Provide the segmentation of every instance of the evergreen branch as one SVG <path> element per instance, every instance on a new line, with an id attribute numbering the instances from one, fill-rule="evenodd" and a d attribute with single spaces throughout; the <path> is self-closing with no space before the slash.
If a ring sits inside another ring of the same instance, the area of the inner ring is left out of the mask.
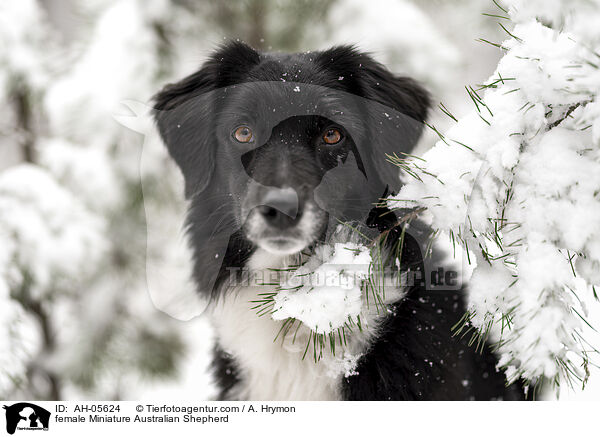
<path id="1" fill-rule="evenodd" d="M 583 105 L 584 107 L 588 102 L 579 102 L 570 106 L 563 117 L 550 124 L 547 129 L 547 131 L 548 131 L 558 126 L 570 116 L 574 110 Z"/>
<path id="2" fill-rule="evenodd" d="M 495 5 L 501 10 L 505 13 L 508 14 L 508 10 L 507 10 L 501 6 L 500 5 L 496 0 L 492 0 Z"/>
<path id="3" fill-rule="evenodd" d="M 438 106 L 441 111 L 449 117 L 456 122 L 458 122 L 458 119 L 453 115 L 450 112 L 441 101 Z"/>
<path id="4" fill-rule="evenodd" d="M 371 306 L 375 307 L 377 313 L 384 311 L 387 306 L 385 302 L 385 292 L 384 273 L 385 261 L 381 249 L 388 233 L 384 233 L 374 240 L 370 240 L 356 229 L 347 223 L 343 223 L 369 241 L 372 255 L 375 259 L 369 269 L 369 277 L 363 280 L 360 287 L 366 304 L 365 310 L 368 311 Z M 302 358 L 304 360 L 312 342 L 312 357 L 317 363 L 323 356 L 327 347 L 333 357 L 339 352 L 335 342 L 339 343 L 339 349 L 343 350 L 348 344 L 346 330 L 350 333 L 355 329 L 361 332 L 366 328 L 359 313 L 354 319 L 350 314 L 344 325 L 335 329 L 321 330 L 316 326 L 314 330 L 307 327 L 309 334 Z M 280 291 L 287 290 L 299 290 L 303 285 L 287 287 L 280 284 L 276 286 L 276 292 L 267 292 L 257 293 L 257 298 L 249 302 L 256 304 L 252 308 L 259 317 L 274 313 L 275 298 Z M 283 321 L 273 341 L 281 339 L 282 345 L 290 333 L 294 332 L 291 343 L 295 343 L 299 331 L 303 324 L 300 320 L 290 317 Z M 397 225 L 404 223 L 417 215 L 414 210 L 399 219 Z M 297 265 L 274 270 L 286 272 L 294 272 L 308 261 Z M 354 252 L 357 249 L 345 248 Z M 395 249 L 401 251 L 401 247 Z"/>
<path id="5" fill-rule="evenodd" d="M 445 136 L 434 126 L 426 122 L 424 124 L 429 128 L 435 132 L 438 136 L 446 145 L 450 146 L 450 145 L 446 140 Z"/>
<path id="6" fill-rule="evenodd" d="M 502 49 L 502 45 L 501 44 L 492 42 L 482 38 L 476 39 L 477 42 L 481 42 L 494 46 L 494 47 Z"/>
<path id="7" fill-rule="evenodd" d="M 523 40 L 510 32 L 511 31 L 508 31 L 504 25 L 501 24 L 503 23 L 498 22 L 498 25 L 510 36 L 519 42 L 523 42 Z"/>
<path id="8" fill-rule="evenodd" d="M 486 13 L 482 13 L 482 15 L 494 18 L 497 18 L 509 20 L 511 19 L 508 17 L 494 14 Z"/>

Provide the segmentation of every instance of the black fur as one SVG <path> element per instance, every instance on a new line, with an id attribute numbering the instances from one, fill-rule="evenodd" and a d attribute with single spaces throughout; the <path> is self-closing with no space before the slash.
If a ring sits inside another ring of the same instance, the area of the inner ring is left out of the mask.
<path id="1" fill-rule="evenodd" d="M 311 190 L 321 187 L 329 224 L 316 236 L 314 244 L 326 238 L 335 219 L 360 221 L 377 233 L 386 233 L 388 246 L 393 248 L 402 234 L 402 226 L 396 226 L 397 217 L 387 209 L 373 206 L 384 195 L 397 192 L 400 187 L 397 169 L 387 161 L 386 156 L 410 151 L 418 140 L 430 105 L 429 94 L 413 79 L 395 76 L 367 55 L 347 46 L 337 47 L 322 52 L 295 54 L 260 54 L 242 43 L 230 43 L 217 50 L 200 70 L 179 82 L 165 87 L 155 98 L 155 115 L 160 134 L 185 177 L 185 192 L 191 203 L 188 219 L 188 231 L 195 258 L 194 276 L 200 292 L 216 298 L 225 291 L 230 267 L 243 267 L 256 248 L 245 236 L 239 216 L 235 212 L 244 196 L 231 187 L 245 184 L 248 177 L 268 186 L 307 185 L 307 190 L 297 190 L 301 205 L 317 198 Z M 452 327 L 466 312 L 464 292 L 429 289 L 424 279 L 430 270 L 425 263 L 441 263 L 435 256 L 425 262 L 422 256 L 429 229 L 412 220 L 402 248 L 402 270 L 420 271 L 422 280 L 411 286 L 406 297 L 395 305 L 379 336 L 359 362 L 356 375 L 343 379 L 343 396 L 350 400 L 412 400 L 523 399 L 521 386 L 505 387 L 504 375 L 496 370 L 496 358 L 487 346 L 479 353 L 463 339 L 452 336 Z M 230 152 L 222 128 L 249 114 L 266 124 L 269 117 L 275 117 L 263 132 L 257 129 L 259 148 Z M 342 151 L 330 156 L 311 143 L 312 131 L 333 122 L 346 128 L 347 141 Z M 222 399 L 240 381 L 235 359 L 216 346 L 213 364 Z M 304 92 L 309 85 L 325 91 L 296 96 L 273 84 L 288 80 Z M 317 100 L 321 113 L 301 112 L 312 105 L 310 98 Z M 243 84 L 255 84 L 260 93 L 244 90 Z M 342 105 L 343 111 L 332 111 L 328 106 Z M 275 102 L 273 108 L 260 106 L 261 102 Z M 288 166 L 285 171 L 277 171 L 280 161 Z M 289 145 L 290 137 L 303 145 Z"/>

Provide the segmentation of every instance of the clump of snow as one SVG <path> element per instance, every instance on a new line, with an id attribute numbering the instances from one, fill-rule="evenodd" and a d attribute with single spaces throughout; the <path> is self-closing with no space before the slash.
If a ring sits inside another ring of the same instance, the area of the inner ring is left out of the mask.
<path id="1" fill-rule="evenodd" d="M 358 375 L 356 368 L 361 355 L 357 355 L 344 351 L 341 357 L 335 357 L 331 360 L 327 362 L 328 368 L 327 376 L 333 378 L 337 378 L 340 374 L 347 378 L 351 376 Z"/>
<path id="2" fill-rule="evenodd" d="M 45 11 L 40 2 L 33 0 L 24 0 L 16 2 L 1 2 L 0 7 L 0 44 L 3 48 L 0 52 L 0 84 L 11 79 L 3 76 L 8 75 L 26 82 L 37 91 L 45 87 L 49 79 L 48 70 L 48 65 L 51 61 L 50 53 L 54 43 L 48 24 L 45 20 Z M 40 49 L 44 47 L 44 52 Z"/>
<path id="3" fill-rule="evenodd" d="M 275 304 L 272 315 L 273 320 L 282 320 L 293 318 L 298 320 L 318 334 L 327 334 L 346 324 L 350 320 L 356 320 L 363 309 L 362 288 L 362 281 L 367 279 L 370 273 L 371 259 L 370 250 L 363 245 L 352 243 L 336 243 L 332 246 L 325 245 L 318 248 L 315 254 L 308 263 L 297 270 L 274 298 Z M 315 267 L 316 262 L 322 263 Z"/>
<path id="4" fill-rule="evenodd" d="M 11 298 L 9 286 L 2 276 L 0 276 L 0 314 L 0 359 L 0 395 L 4 396 L 12 391 L 16 385 L 25 377 L 28 363 L 39 347 L 39 337 L 37 333 L 37 327 L 32 317 L 27 315 L 20 304 L 15 300 Z M 7 256 L 9 251 L 0 250 L 0 266 L 8 264 Z"/>
<path id="5" fill-rule="evenodd" d="M 95 271 L 100 264 L 107 250 L 107 243 L 103 234 L 105 225 L 102 219 L 89 212 L 82 203 L 69 192 L 55 182 L 53 178 L 43 169 L 32 165 L 20 165 L 7 170 L 0 175 L 0 245 L 3 255 L 0 259 L 0 278 L 4 278 L 11 289 L 19 290 L 27 284 L 31 297 L 38 298 L 57 289 L 71 290 L 89 274 Z"/>
<path id="6" fill-rule="evenodd" d="M 51 138 L 40 142 L 38 147 L 40 163 L 46 168 L 65 186 L 71 187 L 75 194 L 92 210 L 98 212 L 112 211 L 119 206 L 122 201 L 124 188 L 119 183 L 119 178 L 110 160 L 109 154 L 100 147 L 92 148 L 77 145 L 59 138 Z"/>
<path id="7" fill-rule="evenodd" d="M 393 281 L 378 281 L 380 272 L 377 261 L 381 255 L 377 249 L 365 243 L 364 235 L 340 224 L 328 242 L 317 247 L 314 254 L 302 260 L 302 264 L 284 270 L 287 274 L 278 279 L 280 285 L 276 286 L 272 302 L 271 319 L 283 322 L 282 330 L 288 326 L 282 335 L 284 347 L 301 354 L 310 348 L 315 361 L 324 366 L 327 376 L 334 378 L 354 375 L 358 362 L 371 338 L 377 334 L 383 320 L 390 312 L 389 306 L 403 297 L 405 292 L 401 282 L 395 281 L 394 273 L 386 272 Z M 297 346 L 291 347 L 297 342 L 302 343 Z"/>
<path id="8" fill-rule="evenodd" d="M 435 228 L 452 235 L 474 255 L 475 268 L 470 282 L 469 305 L 473 323 L 497 342 L 502 366 L 511 380 L 522 377 L 533 382 L 543 377 L 560 384 L 574 375 L 584 381 L 587 377 L 590 347 L 582 336 L 588 309 L 598 306 L 592 287 L 600 285 L 600 231 L 597 224 L 600 213 L 600 114 L 597 97 L 600 90 L 600 71 L 597 52 L 600 41 L 600 28 L 576 25 L 593 14 L 597 23 L 600 19 L 600 8 L 583 7 L 580 12 L 565 2 L 526 2 L 508 1 L 511 20 L 517 23 L 510 31 L 513 36 L 502 44 L 505 54 L 494 73 L 482 88 L 473 88 L 474 110 L 459 120 L 424 157 L 417 170 L 422 181 L 405 178 L 406 184 L 392 204 L 399 207 L 426 206 L 423 217 Z M 548 26 L 560 21 L 556 29 Z"/>

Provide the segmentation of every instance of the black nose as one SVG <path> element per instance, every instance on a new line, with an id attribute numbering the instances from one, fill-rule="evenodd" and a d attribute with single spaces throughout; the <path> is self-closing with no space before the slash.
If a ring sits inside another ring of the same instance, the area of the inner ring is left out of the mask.
<path id="1" fill-rule="evenodd" d="M 289 188 L 284 189 L 275 189 L 267 192 L 262 201 L 263 205 L 259 206 L 258 210 L 269 225 L 279 229 L 285 229 L 296 225 L 301 217 L 301 211 L 298 197 L 294 189 Z"/>

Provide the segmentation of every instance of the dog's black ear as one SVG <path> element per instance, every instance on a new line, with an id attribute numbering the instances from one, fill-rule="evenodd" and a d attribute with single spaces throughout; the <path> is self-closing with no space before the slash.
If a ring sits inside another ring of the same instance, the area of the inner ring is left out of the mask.
<path id="1" fill-rule="evenodd" d="M 370 155 L 372 157 L 371 172 L 378 175 L 394 194 L 401 186 L 398 168 L 388 161 L 387 155 L 409 153 L 414 147 L 421 136 L 431 103 L 430 95 L 425 88 L 412 78 L 395 75 L 371 57 L 351 46 L 339 46 L 321 53 L 319 57 L 323 67 L 333 71 L 337 75 L 345 78 L 347 91 L 365 98 L 363 106 L 366 110 L 370 132 L 365 141 L 365 147 L 372 148 Z"/>
<path id="2" fill-rule="evenodd" d="M 363 83 L 363 90 L 365 97 L 389 107 L 415 121 L 415 126 L 420 129 L 415 133 L 414 141 L 418 140 L 422 130 L 423 124 L 427 118 L 431 103 L 430 95 L 425 88 L 414 79 L 407 77 L 394 75 L 382 65 L 367 56 L 362 55 L 362 67 L 366 74 L 360 76 Z"/>
<path id="3" fill-rule="evenodd" d="M 244 75 L 251 67 L 259 62 L 259 53 L 242 42 L 232 42 L 221 47 L 206 61 L 198 71 L 176 83 L 167 85 L 154 96 L 154 115 L 160 134 L 168 149 L 171 156 L 179 166 L 185 178 L 185 193 L 187 198 L 204 190 L 209 184 L 214 168 L 214 121 L 217 89 L 243 81 Z"/>

